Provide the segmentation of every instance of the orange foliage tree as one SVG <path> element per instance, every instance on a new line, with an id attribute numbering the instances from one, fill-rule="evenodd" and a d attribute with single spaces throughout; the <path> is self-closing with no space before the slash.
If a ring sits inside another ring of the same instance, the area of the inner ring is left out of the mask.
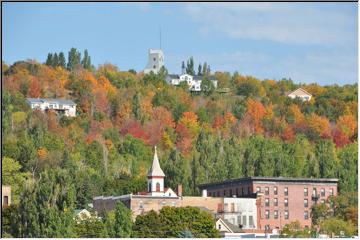
<path id="1" fill-rule="evenodd" d="M 343 132 L 349 137 L 353 136 L 357 131 L 357 122 L 355 118 L 351 115 L 346 115 L 339 117 L 336 124 L 337 128 L 341 130 Z"/>
<path id="2" fill-rule="evenodd" d="M 247 101 L 247 110 L 245 115 L 246 116 L 244 117 L 249 119 L 249 124 L 251 124 L 256 134 L 257 133 L 263 133 L 264 130 L 262 124 L 262 120 L 266 114 L 266 110 L 262 103 L 249 98 Z"/>

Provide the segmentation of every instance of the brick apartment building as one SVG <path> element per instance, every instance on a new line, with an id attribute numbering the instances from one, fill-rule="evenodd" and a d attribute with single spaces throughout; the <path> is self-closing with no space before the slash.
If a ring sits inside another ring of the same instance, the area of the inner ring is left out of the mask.
<path id="1" fill-rule="evenodd" d="M 258 217 L 258 229 L 267 230 L 272 230 L 281 229 L 286 224 L 298 220 L 303 227 L 311 227 L 311 219 L 310 215 L 312 205 L 316 203 L 324 203 L 330 195 L 337 195 L 337 191 L 338 179 L 297 178 L 279 177 L 249 177 L 240 179 L 228 180 L 223 182 L 203 184 L 198 187 L 202 190 L 206 190 L 208 196 L 217 197 L 247 197 L 256 193 L 258 197 Z"/>

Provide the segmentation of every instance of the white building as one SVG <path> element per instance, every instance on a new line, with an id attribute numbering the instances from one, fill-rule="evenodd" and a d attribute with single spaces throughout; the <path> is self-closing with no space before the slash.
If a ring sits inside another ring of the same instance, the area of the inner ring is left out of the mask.
<path id="1" fill-rule="evenodd" d="M 149 49 L 148 63 L 147 64 L 144 70 L 144 73 L 147 74 L 151 72 L 157 74 L 164 65 L 164 55 L 162 50 L 160 49 Z"/>
<path id="2" fill-rule="evenodd" d="M 203 77 L 204 76 L 194 76 L 187 74 L 178 75 L 174 74 L 168 74 L 166 78 L 166 82 L 172 85 L 178 86 L 181 82 L 185 82 L 188 84 L 189 88 L 190 91 L 197 92 L 201 92 L 201 85 Z M 217 87 L 217 81 L 214 76 L 210 76 L 209 79 L 213 84 L 216 89 Z"/>
<path id="3" fill-rule="evenodd" d="M 76 115 L 76 105 L 72 100 L 58 99 L 52 99 L 32 98 L 27 98 L 27 102 L 33 110 L 34 109 L 38 109 L 42 111 L 47 111 L 52 109 L 53 110 L 59 113 L 63 113 L 66 116 L 71 117 L 75 117 Z"/>
<path id="4" fill-rule="evenodd" d="M 298 98 L 299 98 L 303 101 L 310 101 L 312 97 L 312 95 L 305 90 L 301 88 L 299 88 L 294 91 L 288 94 L 287 96 L 293 99 Z"/>
<path id="5" fill-rule="evenodd" d="M 256 198 L 238 198 L 234 197 L 232 198 L 224 198 L 224 220 L 226 220 L 232 224 L 237 226 L 241 226 L 242 229 L 257 229 L 257 213 Z"/>

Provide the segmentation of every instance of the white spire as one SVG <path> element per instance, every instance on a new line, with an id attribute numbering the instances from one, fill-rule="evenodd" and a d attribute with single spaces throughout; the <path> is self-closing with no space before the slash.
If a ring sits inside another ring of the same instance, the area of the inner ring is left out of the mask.
<path id="1" fill-rule="evenodd" d="M 155 145 L 155 151 L 152 166 L 149 171 L 147 176 L 150 177 L 155 177 L 153 176 L 161 177 L 165 177 L 165 175 L 160 166 L 159 161 L 157 154 L 157 150 Z"/>

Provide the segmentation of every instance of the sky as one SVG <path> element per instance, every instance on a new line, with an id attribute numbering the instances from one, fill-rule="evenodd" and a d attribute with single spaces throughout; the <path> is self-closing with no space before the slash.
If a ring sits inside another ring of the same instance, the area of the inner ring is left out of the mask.
<path id="1" fill-rule="evenodd" d="M 165 65 L 170 73 L 181 73 L 181 63 L 190 57 L 194 58 L 196 71 L 199 63 L 207 62 L 211 67 L 211 72 L 220 71 L 238 72 L 243 75 L 251 75 L 261 79 L 275 79 L 290 78 L 297 83 L 317 83 L 321 85 L 340 84 L 352 84 L 358 82 L 358 12 L 357 3 L 239 3 L 71 3 L 42 3 L 8 2 L 2 4 L 2 60 L 11 65 L 18 60 L 35 59 L 40 62 L 45 62 L 48 53 L 64 51 L 65 56 L 72 46 L 81 51 L 88 49 L 92 62 L 96 67 L 105 63 L 112 63 L 122 70 L 134 69 L 139 72 L 146 66 L 149 48 L 156 49 L 160 47 L 160 28 L 161 30 L 161 46 L 165 56 Z"/>

